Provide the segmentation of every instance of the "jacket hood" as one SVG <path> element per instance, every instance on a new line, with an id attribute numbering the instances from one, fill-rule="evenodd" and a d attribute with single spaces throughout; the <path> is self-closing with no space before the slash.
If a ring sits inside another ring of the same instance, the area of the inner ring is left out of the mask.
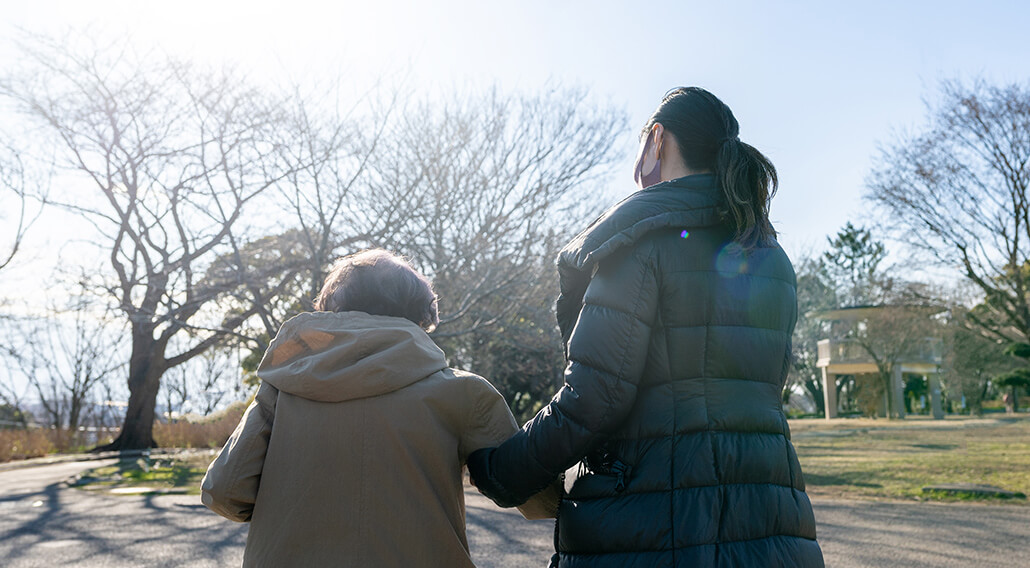
<path id="1" fill-rule="evenodd" d="M 692 228 L 716 225 L 723 222 L 719 211 L 722 204 L 722 193 L 713 174 L 698 174 L 660 183 L 632 194 L 606 211 L 586 229 L 574 238 L 560 251 L 557 259 L 560 293 L 556 306 L 556 314 L 563 341 L 566 347 L 582 305 L 583 297 L 597 263 L 624 247 L 631 246 L 649 232 L 670 227 Z"/>
<path id="2" fill-rule="evenodd" d="M 284 323 L 262 359 L 257 371 L 258 377 L 282 391 L 314 401 L 337 402 L 381 395 L 403 388 L 448 367 L 444 354 L 418 325 L 403 318 L 371 315 L 363 312 L 315 312 L 300 314 Z"/>
<path id="3" fill-rule="evenodd" d="M 648 232 L 667 227 L 698 227 L 714 225 L 722 222 L 719 212 L 722 196 L 714 174 L 698 174 L 660 183 L 632 194 L 606 211 L 585 230 L 570 241 L 559 253 L 557 264 L 580 271 L 588 270 L 601 260 L 621 248 L 632 244 Z"/>

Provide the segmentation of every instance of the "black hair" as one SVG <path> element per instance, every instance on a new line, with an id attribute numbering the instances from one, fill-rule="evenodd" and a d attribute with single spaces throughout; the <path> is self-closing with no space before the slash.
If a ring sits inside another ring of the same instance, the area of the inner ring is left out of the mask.
<path id="1" fill-rule="evenodd" d="M 641 137 L 646 136 L 657 122 L 675 138 L 686 166 L 691 170 L 714 172 L 725 198 L 724 216 L 735 225 L 735 240 L 745 249 L 771 244 L 777 235 L 769 220 L 769 203 L 778 186 L 777 172 L 770 160 L 755 148 L 739 140 L 739 124 L 728 106 L 707 90 L 697 87 L 681 87 L 669 91 L 643 129 Z"/>

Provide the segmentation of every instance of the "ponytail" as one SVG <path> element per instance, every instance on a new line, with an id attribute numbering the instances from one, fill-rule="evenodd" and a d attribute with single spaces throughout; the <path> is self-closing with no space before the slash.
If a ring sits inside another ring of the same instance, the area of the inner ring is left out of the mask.
<path id="1" fill-rule="evenodd" d="M 698 87 L 681 87 L 669 91 L 645 126 L 644 133 L 649 132 L 654 123 L 662 123 L 667 133 L 674 135 L 685 164 L 694 171 L 714 171 L 725 198 L 724 217 L 735 227 L 734 239 L 745 251 L 773 243 L 776 233 L 769 220 L 769 203 L 778 186 L 777 172 L 771 161 L 756 149 L 739 140 L 739 124 L 728 106 L 710 92 Z"/>
<path id="2" fill-rule="evenodd" d="M 736 229 L 734 240 L 745 250 L 768 245 L 774 241 L 776 233 L 769 219 L 769 204 L 778 187 L 777 172 L 771 161 L 755 148 L 735 137 L 722 141 L 716 155 L 715 172 L 726 201 L 726 216 L 732 220 Z"/>

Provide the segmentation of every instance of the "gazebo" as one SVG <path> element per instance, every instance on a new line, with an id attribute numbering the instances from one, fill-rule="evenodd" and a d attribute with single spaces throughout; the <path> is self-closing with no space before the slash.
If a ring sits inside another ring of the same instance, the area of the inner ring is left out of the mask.
<path id="1" fill-rule="evenodd" d="M 945 310 L 941 308 L 879 305 L 850 307 L 820 312 L 812 315 L 822 321 L 829 337 L 818 342 L 818 359 L 816 365 L 821 369 L 822 375 L 826 419 L 838 417 L 837 382 L 840 375 L 856 375 L 879 374 L 880 370 L 869 352 L 853 334 L 858 330 L 865 334 L 877 334 L 876 324 L 883 325 L 885 310 L 904 310 L 926 318 L 927 328 L 931 328 L 929 318 Z M 944 419 L 939 375 L 942 361 L 942 347 L 940 338 L 928 334 L 907 339 L 908 348 L 898 355 L 893 363 L 890 384 L 894 396 L 888 397 L 885 392 L 879 415 L 905 417 L 903 376 L 907 374 L 920 375 L 926 381 L 932 414 L 935 419 Z M 891 333 L 887 330 L 880 333 Z"/>

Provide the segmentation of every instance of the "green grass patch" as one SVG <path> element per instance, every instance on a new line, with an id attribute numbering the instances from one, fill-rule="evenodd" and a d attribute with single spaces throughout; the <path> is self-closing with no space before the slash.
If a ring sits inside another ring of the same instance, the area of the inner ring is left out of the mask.
<path id="1" fill-rule="evenodd" d="M 998 500 L 1007 501 L 1025 500 L 1026 496 L 1021 493 L 1014 496 L 1001 495 L 995 496 L 985 496 L 978 492 L 951 490 L 945 491 L 937 490 L 923 491 L 924 496 L 933 500 L 946 501 L 983 501 L 987 500 L 992 501 Z"/>
<path id="2" fill-rule="evenodd" d="M 799 456 L 809 493 L 815 496 L 842 498 L 877 498 L 952 501 L 984 501 L 1026 504 L 1026 500 L 922 492 L 924 486 L 946 483 L 971 483 L 992 485 L 1011 491 L 1030 494 L 1030 416 L 988 418 L 950 417 L 946 420 L 937 421 L 922 417 L 894 420 L 849 419 L 792 421 L 793 440 Z"/>
<path id="3" fill-rule="evenodd" d="M 195 495 L 200 493 L 200 484 L 212 456 L 205 453 L 200 455 L 144 457 L 121 459 L 117 465 L 94 468 L 81 473 L 71 486 L 86 490 L 136 494 L 188 494 Z"/>

